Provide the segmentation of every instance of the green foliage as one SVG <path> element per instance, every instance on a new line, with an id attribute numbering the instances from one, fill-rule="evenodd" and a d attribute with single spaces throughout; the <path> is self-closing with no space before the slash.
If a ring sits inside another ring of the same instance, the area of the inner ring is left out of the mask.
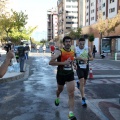
<path id="1" fill-rule="evenodd" d="M 23 30 L 21 28 L 25 26 L 27 23 L 28 15 L 27 14 L 23 14 L 25 13 L 21 11 L 22 12 L 17 12 L 12 10 L 13 17 L 15 24 L 15 26 L 19 32 L 20 31 Z"/>
<path id="2" fill-rule="evenodd" d="M 90 42 L 93 42 L 94 40 L 94 34 L 90 34 L 88 38 Z"/>
<path id="3" fill-rule="evenodd" d="M 11 30 L 14 26 L 14 20 L 12 16 L 9 16 L 9 17 L 4 14 L 3 13 L 0 19 L 0 23 L 1 29 L 5 31 L 6 33 L 13 32 Z"/>
<path id="4" fill-rule="evenodd" d="M 68 35 L 73 39 L 79 39 L 80 38 L 82 33 L 82 29 L 81 28 L 77 28 L 77 30 L 76 31 L 70 30 L 70 33 Z"/>
<path id="5" fill-rule="evenodd" d="M 0 20 L 0 34 L 6 33 L 8 39 L 9 37 L 11 40 L 12 41 L 16 41 L 14 42 L 18 41 L 18 42 L 22 39 L 24 39 L 29 40 L 31 35 L 33 32 L 37 27 L 38 26 L 32 27 L 28 27 L 26 30 L 25 26 L 27 23 L 28 15 L 24 14 L 21 10 L 21 12 L 18 12 L 11 10 L 12 12 L 11 16 L 10 14 L 2 14 Z M 5 37 L 4 35 L 3 37 Z"/>

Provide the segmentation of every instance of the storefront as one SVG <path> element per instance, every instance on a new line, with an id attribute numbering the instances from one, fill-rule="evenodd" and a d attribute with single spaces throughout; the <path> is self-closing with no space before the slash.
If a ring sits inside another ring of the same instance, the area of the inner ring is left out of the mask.
<path id="1" fill-rule="evenodd" d="M 113 54 L 116 53 L 120 52 L 120 36 L 108 36 L 110 37 L 106 37 L 102 39 L 101 49 L 102 53 L 103 51 L 107 53 L 111 53 L 111 55 L 115 55 Z"/>

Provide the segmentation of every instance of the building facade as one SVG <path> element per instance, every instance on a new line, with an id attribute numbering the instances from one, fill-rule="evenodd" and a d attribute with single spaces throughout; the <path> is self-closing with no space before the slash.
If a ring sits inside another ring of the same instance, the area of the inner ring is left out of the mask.
<path id="1" fill-rule="evenodd" d="M 62 39 L 65 35 L 67 33 L 72 29 L 74 30 L 77 29 L 78 25 L 78 2 L 79 4 L 78 0 L 59 0 L 57 1 L 58 11 L 58 33 L 59 39 Z"/>
<path id="2" fill-rule="evenodd" d="M 94 44 L 96 45 L 97 49 L 98 52 L 102 52 L 103 50 L 104 42 L 105 44 L 109 44 L 109 49 L 108 51 L 112 53 L 120 51 L 120 47 L 117 46 L 120 44 L 120 25 L 116 27 L 114 32 L 110 32 L 109 35 L 102 35 L 102 39 L 100 39 L 101 37 L 100 30 L 99 32 L 96 28 L 96 24 L 98 23 L 98 19 L 100 12 L 102 15 L 103 20 L 108 19 L 106 18 L 110 19 L 115 17 L 118 13 L 120 9 L 120 0 L 86 0 L 85 7 L 85 16 L 86 14 L 85 21 L 85 26 L 83 26 L 82 31 L 84 35 L 93 33 L 95 37 L 95 39 L 93 43 Z M 106 43 L 105 42 L 106 40 Z"/>
<path id="3" fill-rule="evenodd" d="M 57 26 L 58 22 L 58 17 L 57 8 L 52 9 L 54 8 L 50 9 L 47 11 L 47 37 L 48 41 L 54 41 L 58 36 L 58 32 L 57 34 L 58 30 L 58 24 Z"/>

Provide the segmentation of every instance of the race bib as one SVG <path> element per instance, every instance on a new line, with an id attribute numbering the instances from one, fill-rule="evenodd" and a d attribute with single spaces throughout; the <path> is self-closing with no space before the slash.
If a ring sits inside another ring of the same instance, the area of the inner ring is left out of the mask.
<path id="1" fill-rule="evenodd" d="M 79 67 L 85 69 L 86 69 L 87 65 L 85 64 L 79 64 Z"/>
<path id="2" fill-rule="evenodd" d="M 65 65 L 63 69 L 66 70 L 72 70 L 72 66 L 70 65 Z"/>

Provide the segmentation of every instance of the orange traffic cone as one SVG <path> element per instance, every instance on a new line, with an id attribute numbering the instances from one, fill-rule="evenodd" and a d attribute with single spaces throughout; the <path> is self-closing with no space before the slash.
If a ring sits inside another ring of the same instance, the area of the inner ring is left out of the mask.
<path id="1" fill-rule="evenodd" d="M 89 79 L 93 79 L 93 75 L 92 68 L 90 68 L 89 75 Z"/>

